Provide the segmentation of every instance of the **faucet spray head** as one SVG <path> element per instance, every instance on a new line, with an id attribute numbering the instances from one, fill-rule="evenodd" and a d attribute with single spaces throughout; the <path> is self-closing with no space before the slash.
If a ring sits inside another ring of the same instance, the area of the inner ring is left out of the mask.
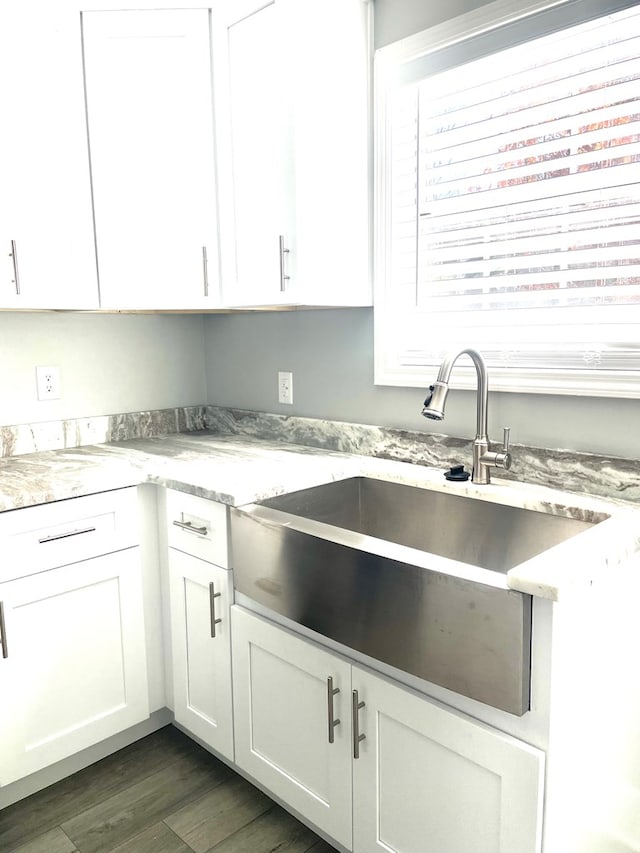
<path id="1" fill-rule="evenodd" d="M 440 421 L 444 419 L 444 412 L 446 399 L 449 388 L 448 383 L 437 380 L 434 384 L 429 387 L 422 412 L 423 416 L 430 419 Z"/>

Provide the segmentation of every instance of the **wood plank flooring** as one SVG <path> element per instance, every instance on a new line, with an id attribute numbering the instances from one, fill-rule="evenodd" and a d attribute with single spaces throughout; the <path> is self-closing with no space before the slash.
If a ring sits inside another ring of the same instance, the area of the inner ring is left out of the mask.
<path id="1" fill-rule="evenodd" d="M 0 853 L 211 853 L 335 853 L 334 849 L 249 783 L 172 726 L 167 727 L 52 786 L 0 811 Z"/>

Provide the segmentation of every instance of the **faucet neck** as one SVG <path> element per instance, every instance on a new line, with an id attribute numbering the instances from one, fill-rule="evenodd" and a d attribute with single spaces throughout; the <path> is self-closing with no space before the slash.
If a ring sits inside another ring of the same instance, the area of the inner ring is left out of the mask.
<path id="1" fill-rule="evenodd" d="M 448 384 L 453 367 L 460 356 L 465 354 L 470 357 L 476 369 L 477 381 L 476 416 L 476 441 L 488 441 L 488 383 L 486 365 L 482 356 L 478 351 L 472 348 L 465 348 L 446 357 L 442 363 L 438 374 L 437 381 Z"/>

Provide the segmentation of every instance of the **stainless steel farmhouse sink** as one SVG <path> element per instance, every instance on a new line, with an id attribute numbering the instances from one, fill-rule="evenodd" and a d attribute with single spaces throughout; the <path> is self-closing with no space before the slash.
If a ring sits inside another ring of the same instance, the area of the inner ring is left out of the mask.
<path id="1" fill-rule="evenodd" d="M 300 624 L 347 646 L 401 670 L 520 716 L 529 708 L 531 621 L 531 596 L 507 588 L 506 571 L 587 529 L 608 516 L 584 521 L 434 490 L 365 477 L 355 477 L 264 500 L 231 510 L 234 581 L 237 591 Z"/>

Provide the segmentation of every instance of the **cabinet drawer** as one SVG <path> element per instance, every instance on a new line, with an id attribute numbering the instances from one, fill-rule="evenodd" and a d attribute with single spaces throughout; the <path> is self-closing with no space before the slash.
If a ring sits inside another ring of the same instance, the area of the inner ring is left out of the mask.
<path id="1" fill-rule="evenodd" d="M 0 572 L 0 582 L 6 581 L 120 550 L 138 544 L 138 509 L 136 488 L 130 488 L 0 513 L 0 540 L 3 556 Z"/>
<path id="2" fill-rule="evenodd" d="M 229 568 L 228 551 L 228 514 L 226 505 L 167 489 L 166 496 L 167 536 L 169 546 L 225 568 Z"/>

